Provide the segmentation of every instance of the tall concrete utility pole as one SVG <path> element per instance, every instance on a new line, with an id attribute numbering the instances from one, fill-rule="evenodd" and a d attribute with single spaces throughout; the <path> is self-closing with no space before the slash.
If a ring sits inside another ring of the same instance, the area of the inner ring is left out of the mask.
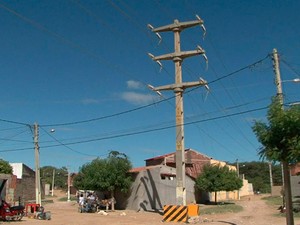
<path id="1" fill-rule="evenodd" d="M 68 170 L 68 175 L 67 186 L 68 184 L 67 189 L 67 200 L 69 203 L 70 199 L 70 181 L 71 183 L 70 173 L 69 166 L 67 170 Z"/>
<path id="2" fill-rule="evenodd" d="M 290 180 L 289 163 L 286 161 L 282 161 L 282 171 L 283 179 L 284 197 L 286 209 L 286 221 L 287 225 L 294 225 L 294 221 L 292 205 L 292 201 L 291 184 Z M 273 64 L 275 76 L 275 81 L 277 89 L 277 97 L 278 97 L 283 110 L 284 110 L 283 99 L 282 84 L 279 66 L 279 60 L 278 53 L 276 49 L 273 49 Z"/>
<path id="3" fill-rule="evenodd" d="M 182 63 L 185 58 L 197 55 L 205 55 L 205 51 L 199 46 L 197 50 L 189 51 L 181 51 L 180 40 L 180 33 L 183 29 L 199 25 L 203 27 L 203 21 L 197 16 L 198 20 L 187 22 L 180 22 L 175 19 L 173 24 L 168 25 L 156 28 L 151 27 L 153 32 L 157 33 L 162 32 L 172 31 L 174 34 L 174 44 L 175 52 L 155 57 L 151 53 L 150 55 L 154 61 L 158 62 L 161 60 L 172 60 L 175 64 L 175 84 L 167 85 L 153 88 L 154 91 L 169 90 L 173 90 L 175 94 L 176 98 L 176 163 L 176 203 L 179 205 L 186 205 L 185 168 L 185 159 L 184 136 L 184 121 L 183 98 L 183 93 L 186 88 L 198 86 L 203 85 L 207 85 L 207 82 L 201 79 L 195 82 L 182 82 Z"/>
<path id="4" fill-rule="evenodd" d="M 38 141 L 39 131 L 38 125 L 36 122 L 34 125 L 34 137 L 35 155 L 35 180 L 36 198 L 36 204 L 40 204 L 41 206 L 41 189 L 40 176 L 39 153 L 39 145 Z"/>
<path id="5" fill-rule="evenodd" d="M 54 196 L 54 192 L 55 182 L 55 169 L 53 169 L 53 173 L 52 182 L 52 190 L 51 195 Z"/>
<path id="6" fill-rule="evenodd" d="M 270 181 L 271 195 L 272 195 L 273 182 L 272 169 L 272 163 L 270 162 L 268 163 L 269 167 L 269 175 Z"/>

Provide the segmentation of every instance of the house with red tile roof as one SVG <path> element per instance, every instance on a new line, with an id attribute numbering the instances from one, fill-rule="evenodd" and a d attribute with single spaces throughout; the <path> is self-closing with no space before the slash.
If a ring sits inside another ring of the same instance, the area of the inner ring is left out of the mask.
<path id="1" fill-rule="evenodd" d="M 152 210 L 158 210 L 162 209 L 164 205 L 176 205 L 176 153 L 171 153 L 151 158 L 145 160 L 145 167 L 134 168 L 129 172 L 133 174 L 134 182 L 130 193 L 128 197 L 120 201 L 118 207 L 136 210 L 138 211 L 143 210 L 147 211 Z M 209 193 L 199 191 L 195 187 L 195 180 L 203 170 L 204 165 L 214 165 L 229 166 L 231 170 L 236 170 L 236 167 L 228 165 L 224 162 L 216 160 L 208 156 L 191 149 L 185 149 L 186 180 L 185 186 L 186 190 L 186 204 L 195 203 L 203 203 L 214 199 L 214 197 Z M 245 188 L 243 190 L 232 192 L 217 192 L 219 201 L 220 200 L 238 199 L 240 196 L 245 195 L 253 194 L 251 187 L 253 186 L 244 179 L 244 184 Z"/>

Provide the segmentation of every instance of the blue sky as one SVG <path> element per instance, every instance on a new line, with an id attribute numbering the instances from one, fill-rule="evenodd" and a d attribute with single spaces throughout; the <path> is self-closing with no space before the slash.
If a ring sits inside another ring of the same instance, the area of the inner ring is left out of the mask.
<path id="1" fill-rule="evenodd" d="M 174 63 L 170 61 L 162 61 L 163 67 L 161 71 L 159 66 L 148 57 L 148 51 L 156 56 L 174 52 L 173 32 L 161 32 L 162 40 L 160 44 L 155 34 L 147 28 L 147 24 L 157 27 L 173 23 L 174 19 L 181 21 L 195 20 L 196 13 L 203 19 L 207 32 L 204 38 L 202 29 L 198 26 L 181 31 L 181 50 L 195 50 L 198 44 L 206 51 L 208 63 L 200 56 L 185 59 L 183 63 L 183 81 L 196 81 L 201 77 L 209 82 L 210 93 L 203 88 L 188 89 L 184 96 L 185 122 L 185 147 L 194 149 L 216 159 L 230 162 L 259 160 L 257 152 L 260 146 L 251 128 L 254 120 L 265 120 L 266 108 L 276 92 L 270 52 L 276 47 L 280 55 L 281 78 L 286 81 L 300 77 L 299 50 L 300 25 L 299 1 L 295 0 L 280 1 L 276 0 L 255 1 L 217 0 L 204 1 L 194 0 L 140 0 L 111 0 L 95 1 L 59 0 L 28 1 L 0 0 L 1 31 L 0 40 L 0 72 L 1 76 L 0 89 L 0 157 L 11 162 L 23 162 L 34 169 L 33 133 L 30 128 L 35 122 L 39 124 L 40 166 L 52 165 L 58 167 L 67 166 L 73 171 L 77 171 L 79 167 L 97 157 L 106 157 L 110 150 L 116 150 L 127 154 L 135 167 L 143 166 L 145 159 L 175 151 L 175 100 L 173 91 L 163 91 L 164 100 L 147 88 L 147 84 L 158 86 L 174 83 Z M 300 101 L 299 83 L 283 82 L 284 99 L 285 103 Z"/>

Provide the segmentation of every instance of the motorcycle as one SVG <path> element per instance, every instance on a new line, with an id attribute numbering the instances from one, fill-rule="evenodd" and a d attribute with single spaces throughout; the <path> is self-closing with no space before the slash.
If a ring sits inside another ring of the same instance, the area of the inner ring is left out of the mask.
<path id="1" fill-rule="evenodd" d="M 81 213 L 93 213 L 97 212 L 98 208 L 98 206 L 97 202 L 91 202 L 93 203 L 85 202 L 84 204 L 79 206 L 78 211 Z"/>
<path id="2" fill-rule="evenodd" d="M 10 221 L 12 220 L 19 221 L 23 218 L 24 214 L 24 208 L 26 208 L 22 205 L 15 206 L 11 206 L 10 204 L 3 200 L 1 200 L 0 207 L 0 219 L 6 221 Z M 4 179 L 1 184 L 0 189 L 0 194 L 1 194 L 7 180 L 5 179 Z"/>

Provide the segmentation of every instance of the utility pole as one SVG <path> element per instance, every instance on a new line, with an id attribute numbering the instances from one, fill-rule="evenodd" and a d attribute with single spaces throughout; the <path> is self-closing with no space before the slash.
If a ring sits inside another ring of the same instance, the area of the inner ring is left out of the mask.
<path id="1" fill-rule="evenodd" d="M 287 225 L 294 225 L 293 213 L 292 202 L 291 183 L 290 180 L 289 163 L 284 160 L 281 162 L 282 166 L 283 184 L 284 191 L 284 195 L 286 210 L 286 219 Z M 277 89 L 277 97 L 278 97 L 283 110 L 284 110 L 283 99 L 282 84 L 279 66 L 279 60 L 278 53 L 276 49 L 273 49 L 273 58 L 272 56 L 275 75 L 275 81 Z"/>
<path id="2" fill-rule="evenodd" d="M 267 163 L 269 164 L 269 173 L 270 181 L 271 195 L 272 195 L 273 182 L 272 169 L 272 163 L 271 162 Z"/>
<path id="3" fill-rule="evenodd" d="M 237 175 L 238 179 L 240 176 L 239 167 L 239 163 L 238 159 L 236 159 L 236 163 Z M 239 188 L 237 192 L 238 196 L 238 200 L 240 200 L 240 190 Z"/>
<path id="4" fill-rule="evenodd" d="M 70 199 L 70 181 L 71 183 L 70 175 L 70 171 L 68 166 L 68 176 L 67 180 L 68 178 L 67 183 L 68 184 L 67 191 L 67 200 L 69 203 Z"/>
<path id="5" fill-rule="evenodd" d="M 236 161 L 237 174 L 238 178 L 240 176 L 239 167 L 239 162 L 237 158 Z"/>
<path id="6" fill-rule="evenodd" d="M 51 195 L 54 196 L 54 192 L 55 182 L 55 169 L 53 169 L 53 173 L 52 182 L 52 191 Z"/>
<path id="7" fill-rule="evenodd" d="M 185 168 L 185 160 L 184 137 L 184 121 L 183 98 L 184 89 L 188 88 L 203 85 L 207 85 L 207 82 L 201 79 L 201 80 L 194 82 L 182 82 L 182 63 L 185 58 L 201 54 L 205 56 L 205 52 L 202 48 L 198 47 L 198 49 L 193 51 L 186 51 L 182 52 L 180 42 L 180 33 L 183 29 L 199 25 L 203 27 L 203 21 L 197 16 L 198 20 L 187 22 L 180 22 L 176 19 L 173 24 L 168 25 L 156 28 L 152 28 L 152 32 L 158 33 L 161 32 L 166 32 L 170 31 L 174 33 L 174 46 L 175 52 L 155 57 L 153 55 L 152 59 L 157 62 L 161 60 L 173 60 L 175 67 L 175 84 L 167 85 L 153 88 L 154 91 L 169 90 L 173 90 L 175 94 L 176 107 L 175 111 L 176 115 L 176 203 L 179 205 L 186 205 Z"/>
<path id="8" fill-rule="evenodd" d="M 38 140 L 39 132 L 39 128 L 37 123 L 35 123 L 34 126 L 34 136 L 35 154 L 35 180 L 36 198 L 36 204 L 39 204 L 41 207 L 41 190 L 40 173 L 39 156 L 39 145 Z"/>

